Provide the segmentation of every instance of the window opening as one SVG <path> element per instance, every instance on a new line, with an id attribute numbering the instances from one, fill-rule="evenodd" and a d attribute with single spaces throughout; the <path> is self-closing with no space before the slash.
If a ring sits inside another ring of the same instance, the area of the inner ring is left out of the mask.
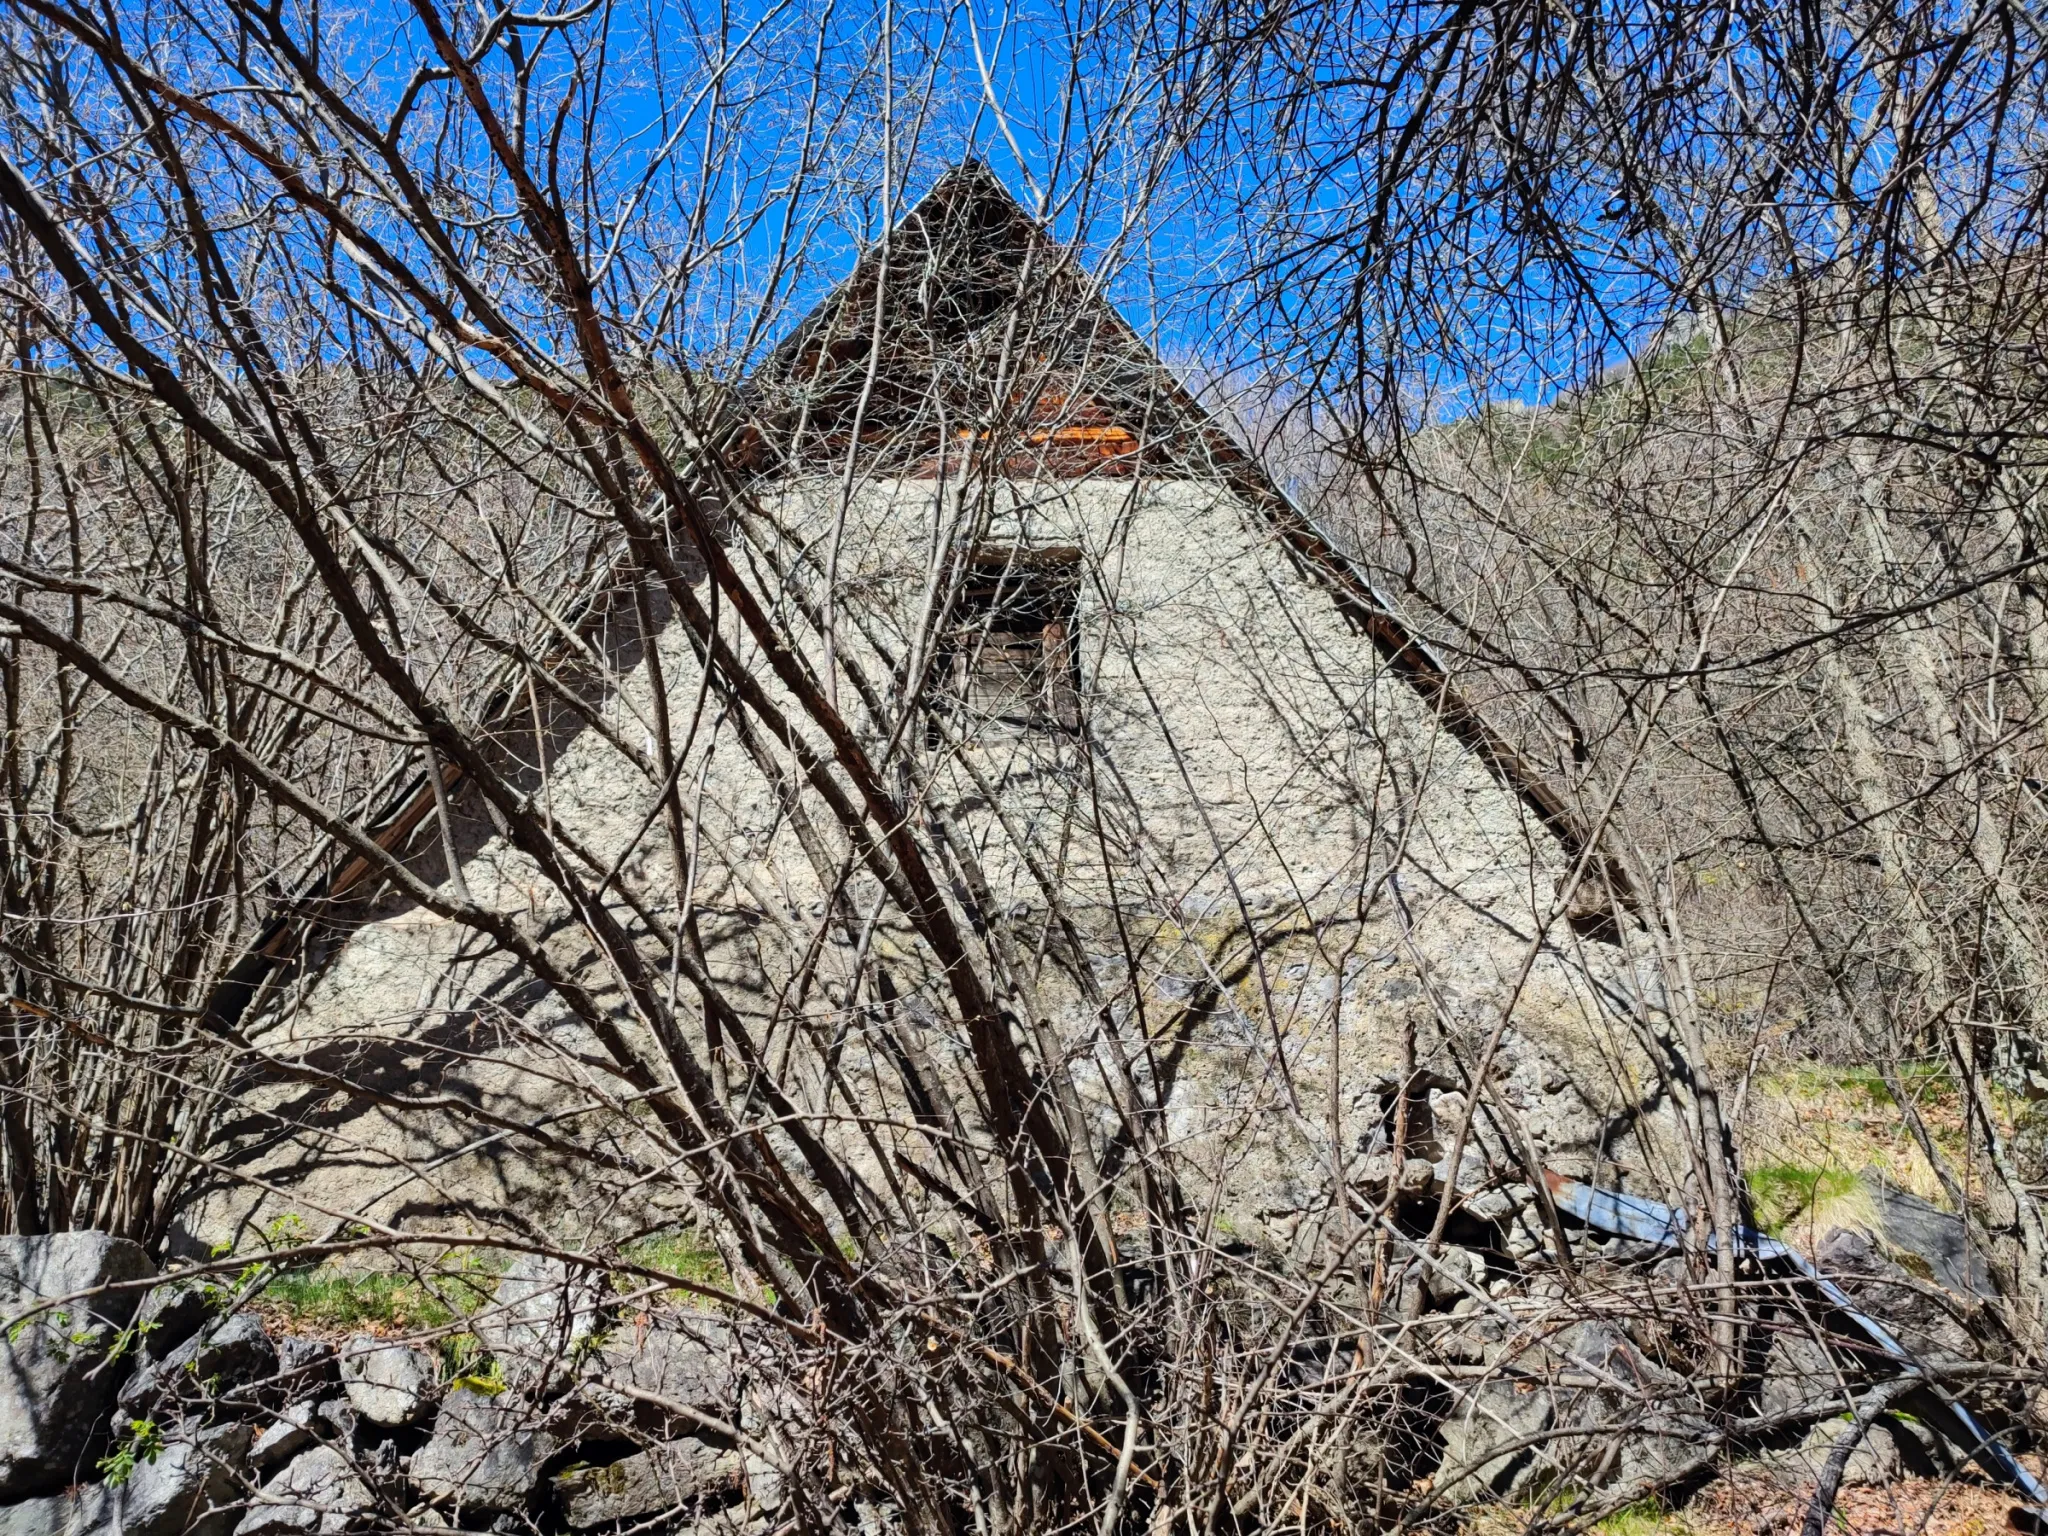
<path id="1" fill-rule="evenodd" d="M 1035 548 L 1012 547 L 976 549 L 970 556 L 939 664 L 948 709 L 964 712 L 969 729 L 989 721 L 1030 728 L 1078 731 L 1080 724 L 1079 656 L 1074 629 L 1080 582 L 1080 550 L 1061 547 Z"/>

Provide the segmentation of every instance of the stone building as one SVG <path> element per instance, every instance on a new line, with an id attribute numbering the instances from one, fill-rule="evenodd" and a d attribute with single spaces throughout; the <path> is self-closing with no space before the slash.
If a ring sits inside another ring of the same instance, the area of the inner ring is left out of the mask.
<path id="1" fill-rule="evenodd" d="M 1520 1115 L 1526 1154 L 1579 1174 L 1599 1164 L 1669 1187 L 1649 1124 L 1659 1099 L 1625 1017 L 1634 1005 L 1601 870 L 1567 807 L 1492 734 L 1358 572 L 1191 396 L 984 168 L 950 173 L 753 374 L 735 456 L 752 478 L 732 506 L 729 547 L 806 643 L 813 663 L 919 818 L 959 912 L 1004 980 L 1006 1009 L 1072 1043 L 1106 1027 L 1140 1032 L 1175 1139 L 1210 1173 L 1227 1223 L 1280 1242 L 1334 1162 L 1372 1149 L 1405 1033 L 1441 1088 L 1460 1082 L 1498 1035 L 1488 1116 Z M 264 1046 L 384 1093 L 277 1084 L 190 1227 L 206 1241 L 233 1240 L 285 1210 L 444 1224 L 514 1216 L 563 1231 L 658 1220 L 657 1192 L 607 1193 L 573 1156 L 418 1102 L 453 1094 L 563 1144 L 629 1146 L 642 1123 L 599 1071 L 585 1030 L 476 932 L 388 900 L 260 1023 Z M 870 1040 L 877 988 L 935 1058 L 949 1050 L 931 968 L 845 845 L 803 811 L 788 756 L 701 692 L 698 654 L 674 625 L 612 680 L 604 730 L 583 729 L 552 758 L 542 790 L 551 815 L 666 921 L 687 901 L 709 964 L 759 1044 L 818 1051 L 814 1109 L 900 1104 L 891 1052 Z M 538 871 L 485 828 L 462 863 L 462 885 L 582 966 L 577 927 Z M 653 752 L 656 664 L 685 753 L 691 824 L 672 840 L 633 745 Z M 752 642 L 726 615 L 743 661 Z"/>

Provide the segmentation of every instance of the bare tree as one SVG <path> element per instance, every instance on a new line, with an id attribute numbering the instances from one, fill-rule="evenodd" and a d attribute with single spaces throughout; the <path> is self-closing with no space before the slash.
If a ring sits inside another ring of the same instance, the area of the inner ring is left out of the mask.
<path id="1" fill-rule="evenodd" d="M 613 10 L 392 13 L 388 57 L 335 17 L 252 6 L 14 0 L 0 154 L 14 394 L 0 570 L 7 709 L 5 1167 L 10 1228 L 114 1227 L 165 1249 L 207 1211 L 311 1211 L 329 1230 L 273 1232 L 272 1262 L 522 1248 L 706 1296 L 802 1408 L 744 1426 L 808 1529 L 873 1492 L 913 1531 L 1412 1525 L 1525 1450 L 1589 1488 L 1570 1519 L 1696 1472 L 1760 1425 L 1745 1394 L 1761 1282 L 1741 1265 L 1740 1096 L 1711 994 L 1727 977 L 1790 962 L 1853 1020 L 1902 967 L 1916 985 L 1882 1039 L 1952 1049 L 2039 1298 L 2040 1219 L 1984 1075 L 2000 1025 L 2032 1030 L 2031 777 L 2029 481 L 2009 462 L 1971 482 L 1967 527 L 1940 500 L 1955 465 L 2034 419 L 2019 359 L 1988 363 L 2028 225 L 2033 32 L 2012 11 L 1833 17 L 1810 37 L 1779 17 L 1608 18 L 1437 9 L 1241 14 L 1107 15 L 1059 42 L 1069 92 L 1028 213 L 969 164 L 912 207 L 963 126 L 1017 136 L 981 33 L 964 93 L 951 19 L 849 38 L 831 6 L 640 28 Z M 1254 364 L 1293 371 L 1312 459 L 1429 645 L 1099 301 L 1187 191 L 1246 233 Z M 1518 1081 L 1551 1095 L 1535 1031 L 1560 1018 L 1591 1042 L 1586 1119 L 1697 1211 L 1680 1300 L 1576 1257 Z M 1196 591 L 1220 494 L 1255 514 L 1222 582 L 1173 608 L 1237 698 L 1148 672 L 1130 572 L 1147 561 Z M 1704 909 L 1683 884 L 1703 836 L 1756 843 L 1796 936 L 1741 953 L 1756 907 Z M 1481 1436 L 1511 1331 L 1523 1325 L 1574 1411 L 1527 1438 Z M 1501 375 L 1500 324 L 1543 372 L 1587 386 L 1541 412 L 1476 408 Z M 625 1241 L 683 1213 L 720 1252 L 709 1279 L 637 1260 Z M 1526 1191 L 1506 1276 L 1463 1240 L 1481 1184 Z M 1246 1183 L 1284 1187 L 1285 1242 L 1233 1236 Z M 1251 197 L 1188 169 L 1215 145 L 1280 170 Z M 287 1159 L 351 1166 L 375 1158 L 384 1186 L 287 1185 Z M 528 1199 L 486 1200 L 460 1171 L 506 1151 Z M 1606 380 L 1590 377 L 1682 307 L 1703 317 Z M 1881 110 L 1833 118 L 1774 160 L 1814 100 L 1872 98 Z M 1089 236 L 1093 271 L 1042 233 L 1046 222 Z M 1462 1412 L 1462 1461 L 1421 1443 Z M 1450 369 L 1475 379 L 1444 421 Z"/>

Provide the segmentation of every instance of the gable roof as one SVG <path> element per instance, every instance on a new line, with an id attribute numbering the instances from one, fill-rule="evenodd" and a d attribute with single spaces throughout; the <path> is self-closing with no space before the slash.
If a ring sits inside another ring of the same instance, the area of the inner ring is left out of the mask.
<path id="1" fill-rule="evenodd" d="M 759 441 L 762 470 L 841 467 L 851 452 L 868 473 L 954 474 L 985 445 L 1001 444 L 1003 473 L 1072 477 L 1084 474 L 1212 475 L 1214 455 L 1242 456 L 1237 446 L 1172 379 L 1153 352 L 1103 298 L 1073 253 L 1052 240 L 983 164 L 970 161 L 948 172 L 784 339 L 751 375 L 743 391 Z"/>
<path id="2" fill-rule="evenodd" d="M 1193 397 L 1101 292 L 1077 259 L 1022 208 L 988 167 L 970 160 L 948 172 L 765 359 L 741 392 L 750 416 L 750 466 L 763 475 L 843 467 L 851 453 L 866 472 L 924 476 L 967 471 L 1054 479 L 1111 474 L 1200 477 L 1220 481 L 1262 519 L 1303 573 L 1327 589 L 1352 627 L 1368 637 L 1385 665 L 1419 693 L 1442 724 L 1548 829 L 1571 860 L 1589 855 L 1588 870 L 1625 907 L 1635 899 L 1625 873 L 1599 850 L 1569 802 L 1480 715 L 1427 644 L 1407 627 L 1357 564 L 1303 512 L 1232 433 Z M 1616 917 L 1600 897 L 1573 922 L 1592 936 L 1610 933 Z M 985 444 L 1004 455 L 1000 467 L 974 457 Z"/>
<path id="3" fill-rule="evenodd" d="M 843 464 L 851 451 L 870 473 L 947 475 L 968 467 L 1053 479 L 1102 474 L 1195 477 L 1221 482 L 1262 520 L 1302 572 L 1327 590 L 1353 628 L 1368 637 L 1385 665 L 1420 695 L 1438 720 L 1552 833 L 1569 859 L 1580 859 L 1623 908 L 1636 900 L 1623 870 L 1598 850 L 1571 806 L 1471 705 L 1426 643 L 1410 631 L 1357 565 L 1275 484 L 1258 459 L 1192 396 L 1093 283 L 1073 253 L 1053 240 L 985 166 L 971 160 L 949 172 L 755 370 L 737 400 L 740 425 L 727 443 L 736 468 L 760 477 Z M 358 899 L 377 883 L 377 868 L 362 855 L 340 850 L 294 895 L 282 899 L 250 949 L 216 986 L 203 1011 L 205 1028 L 233 1031 L 269 982 L 297 956 L 308 933 L 345 900 Z M 367 823 L 376 843 L 401 850 L 435 807 L 436 791 L 422 764 Z M 1591 936 L 1611 935 L 1617 914 L 1589 892 L 1572 922 Z M 614 568 L 578 604 L 573 628 L 602 617 L 620 576 Z M 443 764 L 443 792 L 456 788 L 461 770 Z M 985 462 L 990 443 L 1005 455 L 999 468 Z"/>

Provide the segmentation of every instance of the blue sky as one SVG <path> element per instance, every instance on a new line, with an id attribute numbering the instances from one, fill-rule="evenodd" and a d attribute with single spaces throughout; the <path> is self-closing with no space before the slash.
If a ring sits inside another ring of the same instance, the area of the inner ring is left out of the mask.
<path id="1" fill-rule="evenodd" d="M 1503 210 L 1507 174 L 1479 151 L 1421 156 L 1393 185 L 1391 233 L 1374 249 L 1365 218 L 1385 165 L 1355 147 L 1383 99 L 1341 78 L 1343 58 L 1316 59 L 1313 106 L 1292 135 L 1274 133 L 1283 78 L 1247 75 L 1229 126 L 1160 149 L 1165 49 L 1147 30 L 1172 12 L 1119 0 L 733 0 L 616 0 L 518 27 L 519 46 L 484 54 L 497 110 L 514 118 L 514 74 L 528 70 L 529 166 L 561 165 L 570 208 L 624 328 L 662 355 L 736 373 L 849 269 L 858 250 L 964 155 L 979 156 L 1109 274 L 1112 297 L 1171 359 L 1216 375 L 1289 379 L 1359 420 L 1379 408 L 1459 410 L 1477 395 L 1535 400 L 1620 360 L 1684 300 L 1681 248 L 1711 237 L 1736 254 L 1720 277 L 1724 297 L 1773 278 L 1769 219 L 1790 220 L 1805 260 L 1879 222 L 1892 165 L 1882 122 L 1850 173 L 1847 203 L 1805 169 L 1774 183 L 1778 164 L 1823 117 L 1868 114 L 1872 85 L 1867 38 L 1824 37 L 1824 91 L 1753 128 L 1736 125 L 1723 76 L 1768 74 L 1770 13 L 1663 54 L 1651 13 L 1623 0 L 1605 10 L 1609 62 L 1646 72 L 1644 142 L 1674 155 L 1680 174 L 1659 190 L 1661 224 L 1618 212 L 1610 143 L 1595 132 L 1545 192 L 1561 234 L 1549 250 Z M 367 0 L 346 11 L 301 0 L 291 30 L 320 43 L 354 110 L 381 123 L 416 81 L 404 145 L 429 182 L 460 214 L 461 240 L 490 260 L 495 223 L 515 214 L 509 189 L 443 83 L 416 80 L 433 49 L 406 0 Z M 183 27 L 156 37 L 140 4 L 119 12 L 135 46 L 188 86 L 261 120 L 224 13 L 196 0 Z M 1422 0 L 1350 8 L 1335 42 L 1368 64 L 1411 43 L 1427 51 L 1455 8 Z M 2014 123 L 1962 132 L 1943 150 L 1951 167 L 1981 163 L 1993 188 L 2030 186 L 2025 125 L 2039 121 L 2040 70 Z M 198 160 L 230 226 L 251 192 L 229 164 Z M 1572 84 L 1574 57 L 1535 50 L 1505 65 Z M 1482 28 L 1458 68 L 1477 78 L 1504 61 Z M 542 316 L 548 301 L 512 279 L 502 302 Z M 1965 59 L 1954 77 L 1964 98 L 1998 61 Z M 2030 234 L 2025 222 L 1982 222 L 1991 241 Z M 251 261 L 297 259 L 303 252 L 249 247 Z M 1395 123 L 1415 102 L 1407 85 L 1392 99 Z M 1684 78 L 1675 109 L 1659 71 Z M 1441 128 L 1459 108 L 1455 93 L 1430 122 Z M 467 41 L 481 24 L 473 9 L 458 14 Z M 557 155 L 539 147 L 559 127 Z M 1244 280 L 1264 260 L 1264 284 Z"/>

